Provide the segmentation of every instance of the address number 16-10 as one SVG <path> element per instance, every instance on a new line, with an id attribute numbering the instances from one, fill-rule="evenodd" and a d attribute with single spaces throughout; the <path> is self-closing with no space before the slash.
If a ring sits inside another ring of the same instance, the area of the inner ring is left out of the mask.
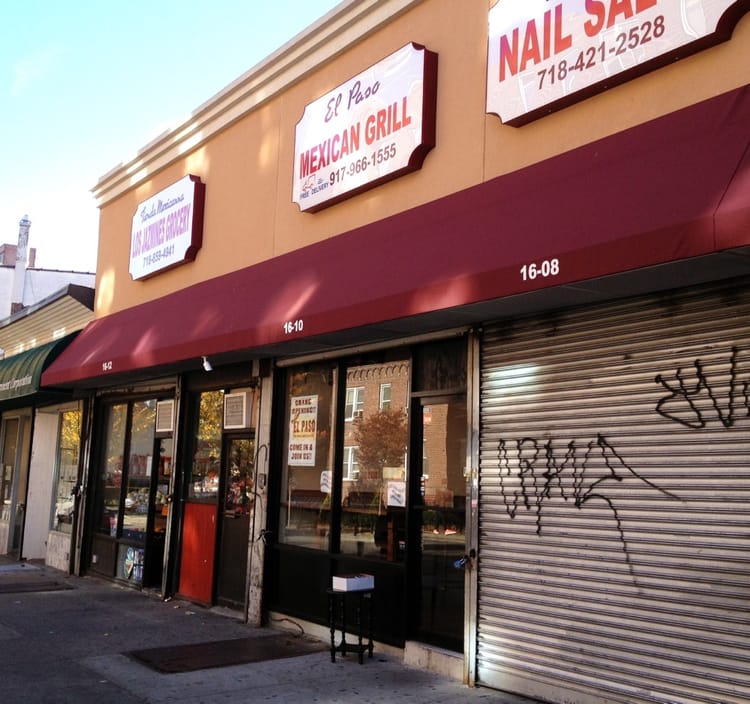
<path id="1" fill-rule="evenodd" d="M 545 260 L 537 264 L 533 262 L 522 266 L 520 270 L 521 276 L 523 281 L 530 280 L 534 280 L 538 277 L 546 278 L 558 275 L 560 272 L 560 266 L 558 258 Z"/>

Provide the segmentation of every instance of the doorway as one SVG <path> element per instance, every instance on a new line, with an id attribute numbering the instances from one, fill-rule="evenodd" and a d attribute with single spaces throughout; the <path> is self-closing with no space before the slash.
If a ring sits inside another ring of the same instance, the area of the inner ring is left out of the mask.
<path id="1" fill-rule="evenodd" d="M 156 425 L 159 398 L 148 397 L 137 399 L 126 399 L 105 403 L 100 408 L 96 435 L 101 439 L 101 445 L 95 449 L 92 473 L 95 479 L 89 517 L 91 524 L 89 569 L 109 578 L 114 578 L 139 587 L 162 588 L 165 537 L 169 510 L 170 484 L 172 469 L 173 443 L 171 435 L 157 434 Z"/>
<path id="2" fill-rule="evenodd" d="M 255 436 L 254 431 L 257 403 L 256 391 L 249 387 L 233 388 L 228 385 L 221 389 L 197 390 L 189 400 L 191 417 L 187 424 L 195 429 L 188 441 L 188 455 L 192 455 L 192 461 L 183 468 L 183 497 L 178 594 L 187 599 L 208 605 L 217 604 L 237 609 L 245 608 L 250 527 L 253 516 Z"/>
<path id="3" fill-rule="evenodd" d="M 412 535 L 419 552 L 415 559 L 416 566 L 412 573 L 418 587 L 411 592 L 416 602 L 412 611 L 414 637 L 420 641 L 459 652 L 463 652 L 466 533 L 466 504 L 467 488 L 465 475 L 467 440 L 467 408 L 465 394 L 421 398 L 414 405 L 414 418 L 416 449 L 414 453 L 413 494 L 416 498 L 412 516 L 415 524 Z"/>
<path id="4" fill-rule="evenodd" d="M 0 469 L 0 506 L 2 510 L 0 517 L 1 528 L 0 535 L 4 544 L 0 546 L 0 554 L 9 554 L 17 559 L 21 559 L 21 548 L 25 509 L 24 503 L 26 491 L 28 464 L 28 454 L 24 446 L 28 443 L 25 432 L 26 422 L 25 417 L 12 417 L 3 419 L 2 428 L 2 465 Z"/>

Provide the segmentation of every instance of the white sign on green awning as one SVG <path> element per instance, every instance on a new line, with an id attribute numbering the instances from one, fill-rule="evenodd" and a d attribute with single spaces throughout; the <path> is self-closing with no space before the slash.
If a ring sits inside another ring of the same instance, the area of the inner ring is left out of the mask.
<path id="1" fill-rule="evenodd" d="M 39 391 L 42 372 L 57 356 L 73 338 L 75 334 L 39 346 L 4 359 L 0 361 L 0 402 L 33 394 Z"/>

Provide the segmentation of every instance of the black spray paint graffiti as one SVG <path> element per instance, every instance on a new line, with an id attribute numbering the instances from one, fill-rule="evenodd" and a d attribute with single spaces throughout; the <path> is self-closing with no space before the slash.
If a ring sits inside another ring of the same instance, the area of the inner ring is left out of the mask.
<path id="1" fill-rule="evenodd" d="M 538 440 L 529 437 L 514 441 L 500 440 L 498 446 L 501 490 L 506 511 L 511 518 L 515 518 L 520 508 L 535 512 L 537 534 L 542 535 L 542 513 L 546 502 L 557 496 L 580 510 L 591 502 L 602 502 L 611 512 L 616 525 L 626 562 L 634 581 L 635 576 L 630 558 L 626 536 L 616 504 L 608 494 L 608 488 L 620 484 L 627 478 L 631 477 L 669 498 L 679 500 L 677 496 L 659 487 L 636 472 L 601 433 L 596 438 L 579 447 L 575 440 L 568 442 L 562 458 L 557 456 L 550 439 L 541 444 Z M 594 462 L 601 464 L 605 471 L 597 470 L 595 478 L 590 476 Z M 512 486 L 510 479 L 513 475 L 512 465 L 519 468 Z M 568 489 L 562 479 L 565 473 L 569 474 Z"/>
<path id="2" fill-rule="evenodd" d="M 705 364 L 698 358 L 693 363 L 693 381 L 687 382 L 682 367 L 676 370 L 673 381 L 667 379 L 660 373 L 655 378 L 655 382 L 663 387 L 669 394 L 659 400 L 655 409 L 658 414 L 689 428 L 696 429 L 705 428 L 714 414 L 725 428 L 731 428 L 735 423 L 738 410 L 744 410 L 744 417 L 750 416 L 750 406 L 748 395 L 749 379 L 742 380 L 738 378 L 737 364 L 738 348 L 733 347 L 729 359 L 728 399 L 724 407 L 719 403 L 717 391 L 707 378 L 705 371 Z"/>
<path id="3" fill-rule="evenodd" d="M 607 490 L 628 479 L 637 481 L 673 500 L 682 500 L 678 496 L 658 486 L 639 474 L 621 455 L 602 433 L 598 433 L 595 440 L 581 443 L 571 439 L 564 448 L 555 450 L 552 439 L 541 441 L 528 437 L 518 440 L 499 440 L 497 452 L 501 490 L 506 512 L 513 519 L 521 509 L 535 513 L 537 535 L 542 533 L 542 515 L 545 504 L 557 495 L 580 510 L 592 502 L 602 502 L 611 512 L 631 575 L 636 580 L 628 548 L 625 529 L 614 498 Z M 693 361 L 691 371 L 685 372 L 681 366 L 670 377 L 658 373 L 653 381 L 668 393 L 657 401 L 655 411 L 658 415 L 694 430 L 704 429 L 715 419 L 726 429 L 732 428 L 740 417 L 750 417 L 750 379 L 741 377 L 738 364 L 739 350 L 733 346 L 724 365 L 714 365 L 713 383 L 707 373 L 708 364 L 699 359 Z M 723 397 L 717 379 L 723 379 Z"/>

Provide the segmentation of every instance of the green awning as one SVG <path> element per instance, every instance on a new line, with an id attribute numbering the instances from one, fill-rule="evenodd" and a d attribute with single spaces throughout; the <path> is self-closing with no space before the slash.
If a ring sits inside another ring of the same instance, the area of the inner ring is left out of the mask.
<path id="1" fill-rule="evenodd" d="M 74 333 L 63 338 L 39 346 L 21 353 L 16 354 L 0 361 L 0 402 L 25 397 L 38 392 L 40 385 L 42 372 L 49 366 L 65 347 L 70 343 L 77 333 Z"/>

